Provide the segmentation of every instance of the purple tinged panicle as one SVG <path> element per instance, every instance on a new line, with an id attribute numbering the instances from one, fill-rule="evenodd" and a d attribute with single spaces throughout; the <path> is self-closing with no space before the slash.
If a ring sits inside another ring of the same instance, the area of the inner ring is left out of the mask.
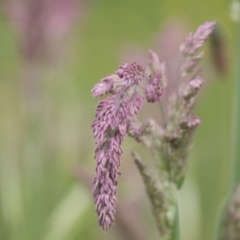
<path id="1" fill-rule="evenodd" d="M 202 85 L 204 82 L 204 80 L 202 79 L 196 79 L 192 80 L 189 84 L 189 85 L 192 89 L 199 90 Z"/>
<path id="2" fill-rule="evenodd" d="M 146 98 L 148 102 L 153 103 L 160 100 L 161 95 L 162 97 L 163 90 L 163 86 L 161 84 L 161 74 L 157 74 L 151 74 L 149 77 L 149 81 L 147 86 L 146 87 L 145 92 Z"/>
<path id="3" fill-rule="evenodd" d="M 182 45 L 180 49 L 183 55 L 183 56 L 188 57 L 188 56 L 196 53 L 203 45 L 213 30 L 215 25 L 215 22 L 206 22 L 200 26 L 194 34 L 192 33 L 189 34 L 186 39 L 184 44 Z"/>
<path id="4" fill-rule="evenodd" d="M 111 92 L 113 88 L 113 79 L 112 75 L 109 76 L 103 79 L 98 83 L 96 84 L 92 90 L 92 94 L 94 98 L 99 97 L 103 95 L 107 94 Z"/>
<path id="5" fill-rule="evenodd" d="M 98 83 L 93 87 L 92 91 L 91 91 L 94 98 L 104 96 L 102 95 L 111 94 L 109 93 L 114 94 L 119 91 L 119 87 L 120 88 L 124 85 L 125 85 L 124 81 L 116 74 L 112 74 L 104 78 Z"/>
<path id="6" fill-rule="evenodd" d="M 218 239 L 223 240 L 236 240 L 240 239 L 240 228 L 239 224 L 240 220 L 240 184 L 239 184 L 234 191 L 233 195 L 230 198 L 227 204 L 225 212 L 224 211 L 223 221 L 221 224 L 220 238 Z"/>
<path id="7" fill-rule="evenodd" d="M 196 95 L 204 82 L 205 81 L 201 78 L 196 78 L 198 79 L 195 79 L 189 82 L 187 86 L 182 95 L 183 97 L 186 101 L 189 100 L 195 96 L 196 96 Z"/>
<path id="8" fill-rule="evenodd" d="M 193 37 L 194 41 L 194 51 L 196 51 L 201 48 L 207 39 L 208 37 L 212 32 L 215 26 L 215 22 L 207 22 L 203 24 L 198 28 Z"/>
<path id="9" fill-rule="evenodd" d="M 128 130 L 127 128 L 128 135 L 132 137 L 138 142 L 143 142 L 142 136 L 149 134 L 151 131 L 151 125 L 149 121 L 148 122 L 143 124 L 139 122 L 129 122 L 128 127 L 127 125 Z"/>
<path id="10" fill-rule="evenodd" d="M 94 98 L 109 95 L 98 102 L 96 109 L 96 114 L 92 127 L 93 135 L 96 141 L 95 155 L 96 165 L 96 176 L 93 183 L 93 193 L 95 205 L 99 223 L 105 231 L 114 224 L 116 212 L 116 206 L 117 200 L 116 196 L 119 171 L 122 153 L 121 145 L 124 138 L 127 133 L 137 141 L 142 143 L 145 147 L 149 148 L 155 161 L 160 161 L 159 166 L 163 166 L 160 170 L 162 178 L 166 181 L 171 180 L 175 187 L 180 188 L 186 175 L 188 150 L 191 145 L 193 134 L 196 128 L 201 122 L 193 113 L 193 109 L 195 104 L 195 99 L 204 81 L 199 75 L 198 64 L 203 54 L 200 49 L 214 28 L 215 22 L 207 22 L 199 27 L 195 33 L 189 34 L 181 48 L 182 59 L 176 77 L 175 81 L 167 85 L 165 65 L 159 61 L 158 55 L 150 50 L 149 55 L 149 63 L 146 69 L 135 62 L 128 64 L 124 62 L 114 74 L 104 78 L 92 88 L 92 94 Z M 144 124 L 134 117 L 139 113 L 145 98 L 148 103 L 153 103 L 159 101 L 164 121 L 164 125 L 160 125 L 154 121 L 150 120 Z M 154 204 L 154 210 L 157 215 L 156 219 L 162 236 L 165 225 L 162 219 L 162 205 L 155 204 L 159 202 L 159 195 L 155 194 L 157 189 L 153 188 L 145 182 L 151 199 Z M 169 211 L 171 203 L 169 204 L 164 211 Z M 144 172 L 140 170 L 142 177 L 146 177 Z M 139 160 L 137 161 L 138 167 L 142 167 Z"/>
<path id="11" fill-rule="evenodd" d="M 93 135 L 96 140 L 95 159 L 97 164 L 96 169 L 96 176 L 93 183 L 93 194 L 99 223 L 105 231 L 112 226 L 115 220 L 116 210 L 116 204 L 117 200 L 116 196 L 117 184 L 118 184 L 117 179 L 119 174 L 120 162 L 122 154 L 121 144 L 126 134 L 126 131 L 128 120 L 135 115 L 137 115 L 142 105 L 143 99 L 141 95 L 131 89 L 138 85 L 143 78 L 144 74 L 144 69 L 139 65 L 135 63 L 131 64 L 122 64 L 117 72 L 117 75 L 111 75 L 105 78 L 95 85 L 92 91 L 93 97 L 98 97 L 107 94 L 111 94 L 110 96 L 104 99 L 100 100 L 96 108 L 96 114 L 95 119 L 92 125 Z M 113 89 L 117 89 L 117 91 L 112 91 Z"/>
<path id="12" fill-rule="evenodd" d="M 138 114 L 143 104 L 143 100 L 142 96 L 136 93 L 130 98 L 128 105 L 128 115 L 131 117 Z"/>
<path id="13" fill-rule="evenodd" d="M 120 69 L 116 71 L 116 73 L 119 77 L 124 79 L 127 85 L 130 84 L 139 84 L 142 79 L 144 75 L 144 68 L 140 65 L 135 62 L 134 62 L 130 64 L 123 63 L 122 65 L 121 63 Z"/>
<path id="14" fill-rule="evenodd" d="M 196 68 L 204 53 L 204 52 L 200 50 L 203 46 L 205 42 L 214 29 L 215 23 L 216 22 L 206 22 L 199 27 L 195 33 L 191 33 L 186 37 L 185 42 L 181 45 L 180 50 L 180 51 L 182 55 L 182 76 L 190 74 L 196 72 Z"/>
<path id="15" fill-rule="evenodd" d="M 148 61 L 150 69 L 154 72 L 162 72 L 161 65 L 161 63 L 160 63 L 158 55 L 153 51 L 151 50 L 149 50 L 149 59 Z"/>
<path id="16" fill-rule="evenodd" d="M 153 102 L 159 101 L 163 93 L 164 88 L 166 85 L 166 81 L 165 64 L 160 62 L 159 58 L 157 54 L 151 50 L 149 50 L 149 55 L 148 66 L 150 74 L 148 77 L 148 82 L 145 91 L 146 100 L 150 103 L 155 103 Z"/>
<path id="17" fill-rule="evenodd" d="M 187 121 L 182 121 L 180 124 L 180 126 L 181 128 L 186 130 L 190 129 L 192 130 L 201 124 L 201 120 L 197 117 L 194 115 L 193 115 L 189 117 L 191 119 Z"/>
<path id="18" fill-rule="evenodd" d="M 166 77 L 165 63 L 161 63 L 158 56 L 154 51 L 150 50 L 149 51 L 149 55 L 148 60 L 149 58 L 148 62 L 150 70 L 153 73 L 157 73 L 161 74 L 161 77 L 162 79 Z"/>

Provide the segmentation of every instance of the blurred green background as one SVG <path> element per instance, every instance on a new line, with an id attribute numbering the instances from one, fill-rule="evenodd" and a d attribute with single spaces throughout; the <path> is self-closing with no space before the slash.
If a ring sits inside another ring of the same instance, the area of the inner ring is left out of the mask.
<path id="1" fill-rule="evenodd" d="M 100 79 L 116 70 L 123 58 L 130 54 L 132 59 L 143 51 L 145 55 L 148 49 L 157 47 L 156 37 L 160 33 L 164 36 L 169 25 L 183 36 L 189 31 L 195 30 L 198 26 L 206 21 L 215 20 L 220 27 L 224 64 L 217 68 L 210 54 L 213 50 L 209 43 L 206 49 L 206 54 L 202 65 L 207 82 L 195 112 L 202 120 L 202 124 L 197 131 L 189 160 L 189 171 L 183 188 L 180 195 L 181 227 L 182 239 L 187 240 L 213 239 L 218 212 L 228 188 L 230 167 L 232 86 L 234 73 L 236 46 L 236 33 L 237 25 L 230 17 L 230 1 L 209 0 L 152 0 L 148 1 L 130 0 L 93 0 L 89 1 L 73 0 L 7 0 L 1 1 L 0 14 L 0 240 L 70 240 L 123 239 L 130 240 L 159 239 L 150 207 L 141 179 L 130 156 L 131 149 L 138 151 L 141 147 L 128 138 L 124 143 L 124 153 L 119 181 L 117 220 L 115 225 L 106 235 L 98 225 L 91 194 L 91 184 L 95 170 L 95 163 L 93 158 L 94 144 L 90 127 L 94 117 L 94 107 L 96 103 L 90 93 L 92 87 Z M 129 53 L 133 45 L 135 53 Z M 183 26 L 182 30 L 177 26 Z"/>

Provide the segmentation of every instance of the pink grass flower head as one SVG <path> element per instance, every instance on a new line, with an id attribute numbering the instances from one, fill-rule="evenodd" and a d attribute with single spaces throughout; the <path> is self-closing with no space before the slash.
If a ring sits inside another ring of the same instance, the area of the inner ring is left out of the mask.
<path id="1" fill-rule="evenodd" d="M 162 97 L 163 91 L 163 87 L 161 85 L 161 81 L 162 77 L 161 74 L 155 73 L 157 74 L 152 74 L 149 76 L 149 80 L 147 85 L 145 91 L 146 98 L 148 102 L 153 103 L 160 100 L 161 95 Z"/>
<path id="2" fill-rule="evenodd" d="M 163 155 L 163 159 L 168 159 L 168 164 L 170 179 L 176 183 L 178 187 L 181 187 L 187 171 L 187 161 L 188 151 L 191 145 L 193 134 L 196 128 L 201 122 L 193 113 L 193 109 L 195 104 L 197 95 L 204 82 L 198 63 L 201 59 L 204 53 L 202 50 L 203 45 L 213 30 L 216 22 L 206 22 L 198 28 L 196 32 L 189 34 L 180 48 L 181 59 L 175 81 L 176 85 L 174 90 L 171 95 L 163 96 L 163 102 L 165 106 L 163 109 L 165 117 L 165 138 L 163 138 L 163 143 L 162 148 L 160 151 Z"/>
<path id="3" fill-rule="evenodd" d="M 96 140 L 95 159 L 97 163 L 96 172 L 97 174 L 94 180 L 94 185 L 93 192 L 99 223 L 103 228 L 105 230 L 113 224 L 115 219 L 117 178 L 119 173 L 120 161 L 122 153 L 121 144 L 126 132 L 127 118 L 131 116 L 141 108 L 142 103 L 141 96 L 136 95 L 136 93 L 130 94 L 130 89 L 142 79 L 138 76 L 145 71 L 141 67 L 134 64 L 130 65 L 122 64 L 116 74 L 103 79 L 101 82 L 95 85 L 92 91 L 93 97 L 98 97 L 107 94 L 114 93 L 98 102 L 95 119 L 92 125 L 93 133 Z M 129 106 L 133 106 L 134 110 L 130 110 Z"/>
<path id="4" fill-rule="evenodd" d="M 164 94 L 168 87 L 165 64 L 160 61 L 158 55 L 152 51 L 149 52 L 149 60 L 146 68 L 135 62 L 129 64 L 124 62 L 115 73 L 104 78 L 92 88 L 92 93 L 93 97 L 103 97 L 97 104 L 95 117 L 92 127 L 93 133 L 96 143 L 95 153 L 96 167 L 96 176 L 93 183 L 93 196 L 100 226 L 105 230 L 112 226 L 115 220 L 117 199 L 116 196 L 119 171 L 122 153 L 121 145 L 124 138 L 127 133 L 137 141 L 143 143 L 151 152 L 157 164 L 162 176 L 177 187 L 180 187 L 186 174 L 187 156 L 193 133 L 196 128 L 201 122 L 193 113 L 193 109 L 196 97 L 204 81 L 200 74 L 197 65 L 203 54 L 200 50 L 207 38 L 214 28 L 215 23 L 211 22 L 207 22 L 199 27 L 195 34 L 190 34 L 180 48 L 181 58 L 180 66 L 175 79 L 175 86 L 170 94 Z M 151 118 L 147 123 L 142 123 L 137 117 L 145 99 L 149 103 L 159 103 L 163 121 L 159 124 Z M 158 218 L 158 221 L 165 221 L 165 218 Z M 153 198 L 159 194 L 150 194 Z M 150 201 L 157 201 L 155 198 Z M 165 207 L 164 212 L 168 211 Z"/>
<path id="5" fill-rule="evenodd" d="M 116 199 L 117 179 L 119 174 L 120 162 L 122 154 L 121 144 L 126 133 L 129 122 L 132 118 L 138 114 L 142 106 L 144 97 L 144 93 L 141 93 L 141 89 L 140 84 L 145 81 L 147 86 L 145 92 L 147 100 L 151 102 L 158 101 L 162 93 L 161 80 L 161 75 L 159 74 L 151 75 L 147 74 L 144 68 L 135 62 L 130 64 L 123 63 L 115 74 L 109 76 L 103 79 L 93 87 L 92 91 L 93 97 L 100 97 L 107 94 L 109 95 L 98 102 L 96 109 L 96 114 L 95 119 L 92 125 L 93 135 L 96 140 L 95 159 L 97 163 L 93 192 L 96 209 L 98 216 L 99 223 L 105 231 L 114 223 L 116 211 Z"/>

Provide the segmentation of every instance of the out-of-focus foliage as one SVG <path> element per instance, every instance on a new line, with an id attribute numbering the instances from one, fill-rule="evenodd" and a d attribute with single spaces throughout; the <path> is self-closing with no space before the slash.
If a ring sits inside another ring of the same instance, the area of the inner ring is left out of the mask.
<path id="1" fill-rule="evenodd" d="M 114 0 L 91 1 L 43 0 L 1 1 L 0 16 L 0 240 L 64 240 L 127 239 L 131 240 L 158 239 L 157 232 L 142 182 L 130 155 L 131 148 L 141 152 L 141 148 L 128 139 L 123 145 L 124 155 L 119 182 L 117 221 L 114 227 L 105 235 L 98 225 L 91 194 L 91 183 L 95 167 L 93 156 L 94 146 L 90 126 L 94 116 L 94 107 L 96 103 L 91 97 L 90 90 L 99 79 L 117 69 L 126 48 L 134 44 L 147 53 L 148 48 L 154 48 L 153 39 L 170 23 L 181 21 L 187 31 L 195 30 L 198 25 L 209 20 L 214 20 L 219 24 L 224 35 L 230 69 L 226 75 L 217 74 L 209 54 L 211 49 L 207 49 L 207 60 L 203 63 L 204 73 L 207 83 L 198 105 L 197 114 L 204 121 L 197 132 L 191 155 L 189 170 L 185 185 L 181 193 L 181 227 L 183 239 L 188 240 L 213 239 L 217 214 L 227 189 L 229 173 L 230 127 L 232 84 L 235 48 L 236 44 L 236 24 L 230 20 L 229 7 L 230 1 L 208 0 L 197 1 L 187 0 L 162 1 Z M 28 52 L 34 53 L 38 44 L 47 46 L 44 51 L 40 48 L 40 58 L 30 58 L 23 48 L 32 38 L 33 44 Z M 24 7 L 26 3 L 31 4 L 31 18 Z M 40 21 L 35 24 L 30 21 L 38 16 Z M 35 2 L 42 2 L 42 7 L 34 7 Z M 148 153 L 141 153 L 148 158 Z"/>

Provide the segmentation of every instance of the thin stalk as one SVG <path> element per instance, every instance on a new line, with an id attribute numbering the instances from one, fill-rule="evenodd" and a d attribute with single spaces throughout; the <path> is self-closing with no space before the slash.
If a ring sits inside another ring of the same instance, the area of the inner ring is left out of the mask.
<path id="1" fill-rule="evenodd" d="M 163 123 L 164 127 L 166 127 L 167 121 L 165 113 L 165 110 L 162 102 L 160 99 L 159 103 L 160 109 L 162 115 Z"/>
<path id="2" fill-rule="evenodd" d="M 180 224 L 179 211 L 179 207 L 178 194 L 176 194 L 176 211 L 174 223 L 173 228 L 172 235 L 170 240 L 178 240 L 182 239 L 180 237 Z"/>

